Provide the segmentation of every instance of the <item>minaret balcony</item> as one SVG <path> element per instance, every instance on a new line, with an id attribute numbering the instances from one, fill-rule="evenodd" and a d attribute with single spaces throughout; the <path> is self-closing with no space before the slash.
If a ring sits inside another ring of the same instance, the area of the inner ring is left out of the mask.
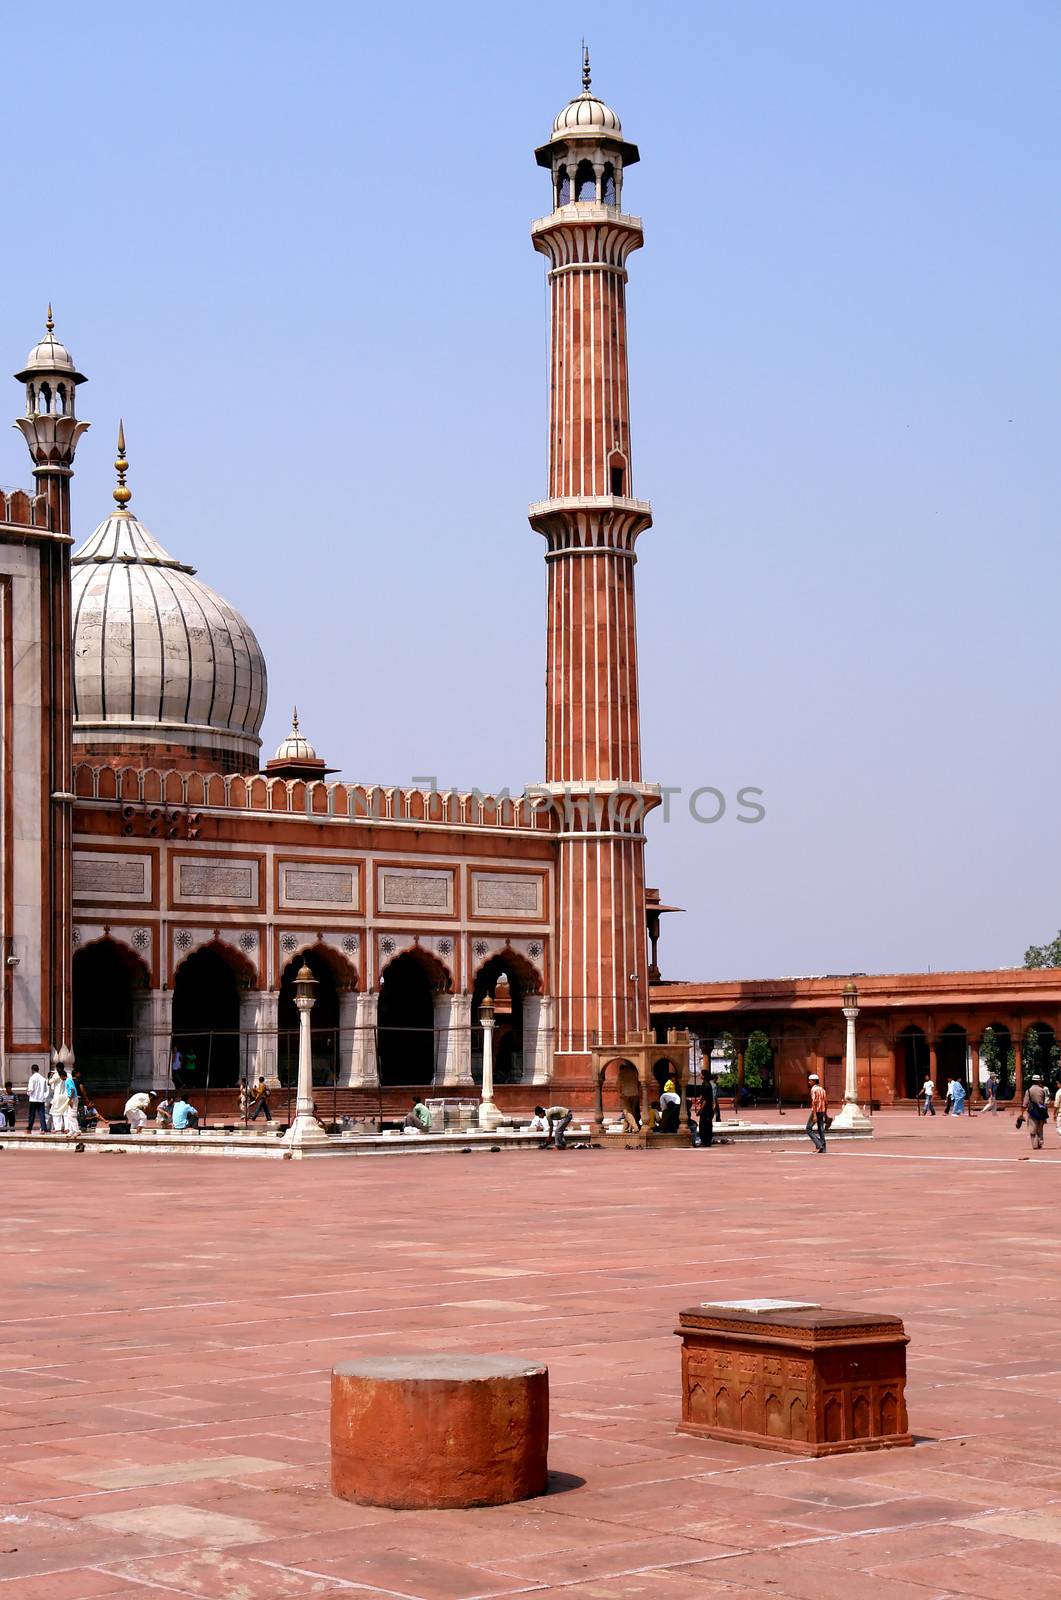
<path id="1" fill-rule="evenodd" d="M 594 224 L 605 223 L 622 226 L 643 236 L 643 222 L 641 217 L 624 213 L 615 206 L 595 201 L 576 201 L 559 207 L 548 215 L 537 219 L 531 225 L 532 237 L 558 225 L 569 225 L 573 223 Z"/>
<path id="2" fill-rule="evenodd" d="M 556 497 L 531 504 L 528 513 L 531 525 L 546 538 L 549 548 L 547 558 L 566 553 L 612 552 L 635 560 L 634 547 L 636 540 L 653 522 L 650 502 L 606 494 Z"/>

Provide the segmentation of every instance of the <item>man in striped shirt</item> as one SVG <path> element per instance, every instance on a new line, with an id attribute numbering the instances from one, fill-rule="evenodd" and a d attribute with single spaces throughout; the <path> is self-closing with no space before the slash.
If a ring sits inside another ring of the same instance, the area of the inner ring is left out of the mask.
<path id="1" fill-rule="evenodd" d="M 826 1141 L 825 1137 L 828 1108 L 826 1093 L 817 1074 L 811 1074 L 808 1079 L 810 1087 L 810 1113 L 806 1125 L 807 1134 L 818 1153 L 826 1153 Z"/>

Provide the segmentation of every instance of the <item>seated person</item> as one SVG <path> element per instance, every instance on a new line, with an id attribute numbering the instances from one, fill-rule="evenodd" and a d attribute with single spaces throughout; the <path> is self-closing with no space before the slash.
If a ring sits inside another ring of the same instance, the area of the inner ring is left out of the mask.
<path id="1" fill-rule="evenodd" d="M 525 1130 L 526 1132 L 543 1134 L 548 1132 L 548 1119 L 543 1113 L 536 1110 Z"/>
<path id="2" fill-rule="evenodd" d="M 668 1079 L 660 1099 L 660 1107 L 661 1111 L 659 1129 L 661 1133 L 673 1134 L 679 1132 L 681 1098 L 677 1091 L 673 1080 Z"/>
<path id="3" fill-rule="evenodd" d="M 173 1102 L 167 1097 L 161 1101 L 156 1109 L 156 1128 L 169 1128 L 172 1124 L 172 1118 Z"/>
<path id="4" fill-rule="evenodd" d="M 419 1133 L 426 1133 L 430 1131 L 432 1120 L 431 1113 L 421 1099 L 418 1098 L 405 1118 L 403 1125 L 403 1131 L 407 1130 Z"/>
<path id="5" fill-rule="evenodd" d="M 6 1082 L 0 1095 L 0 1115 L 3 1119 L 2 1126 L 13 1130 L 17 1125 L 16 1109 L 16 1102 L 12 1083 Z"/>
<path id="6" fill-rule="evenodd" d="M 172 1115 L 172 1127 L 177 1130 L 184 1130 L 198 1127 L 199 1112 L 184 1098 L 184 1092 L 182 1091 L 173 1106 Z"/>

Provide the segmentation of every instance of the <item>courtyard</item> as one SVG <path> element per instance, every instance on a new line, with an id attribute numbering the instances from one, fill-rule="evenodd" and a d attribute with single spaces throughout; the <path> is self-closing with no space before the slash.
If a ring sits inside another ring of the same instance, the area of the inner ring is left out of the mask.
<path id="1" fill-rule="evenodd" d="M 456 1600 L 528 1594 L 583 1600 L 779 1595 L 800 1599 L 1061 1596 L 1061 1468 L 1057 1448 L 1061 1377 L 1061 1290 L 1054 1260 L 1061 1143 L 1050 1126 L 1046 1151 L 1033 1155 L 1009 1117 L 926 1121 L 898 1112 L 877 1117 L 873 1143 L 836 1146 L 823 1161 L 802 1145 L 659 1152 L 581 1151 L 362 1160 L 325 1166 L 4 1152 L 5 1242 L 0 1460 L 0 1600 L 121 1600 L 178 1595 L 224 1600 L 341 1595 Z M 334 1362 L 360 1354 L 424 1350 L 519 1353 L 547 1360 L 552 1388 L 551 1493 L 521 1506 L 460 1512 L 391 1512 L 337 1502 L 328 1494 L 328 1374 Z M 679 1352 L 673 1330 L 683 1305 L 749 1296 L 784 1296 L 903 1316 L 910 1335 L 908 1405 L 917 1448 L 812 1461 L 677 1435 Z"/>

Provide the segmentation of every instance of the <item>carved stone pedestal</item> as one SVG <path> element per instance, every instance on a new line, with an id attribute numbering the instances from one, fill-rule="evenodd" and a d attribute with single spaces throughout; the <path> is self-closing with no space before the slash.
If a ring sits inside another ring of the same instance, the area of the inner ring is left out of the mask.
<path id="1" fill-rule="evenodd" d="M 682 1422 L 678 1431 L 696 1436 L 720 1438 L 813 1457 L 912 1444 L 905 1406 L 906 1334 L 898 1317 L 846 1313 L 782 1300 L 702 1305 L 681 1311 L 677 1333 L 682 1339 Z"/>

